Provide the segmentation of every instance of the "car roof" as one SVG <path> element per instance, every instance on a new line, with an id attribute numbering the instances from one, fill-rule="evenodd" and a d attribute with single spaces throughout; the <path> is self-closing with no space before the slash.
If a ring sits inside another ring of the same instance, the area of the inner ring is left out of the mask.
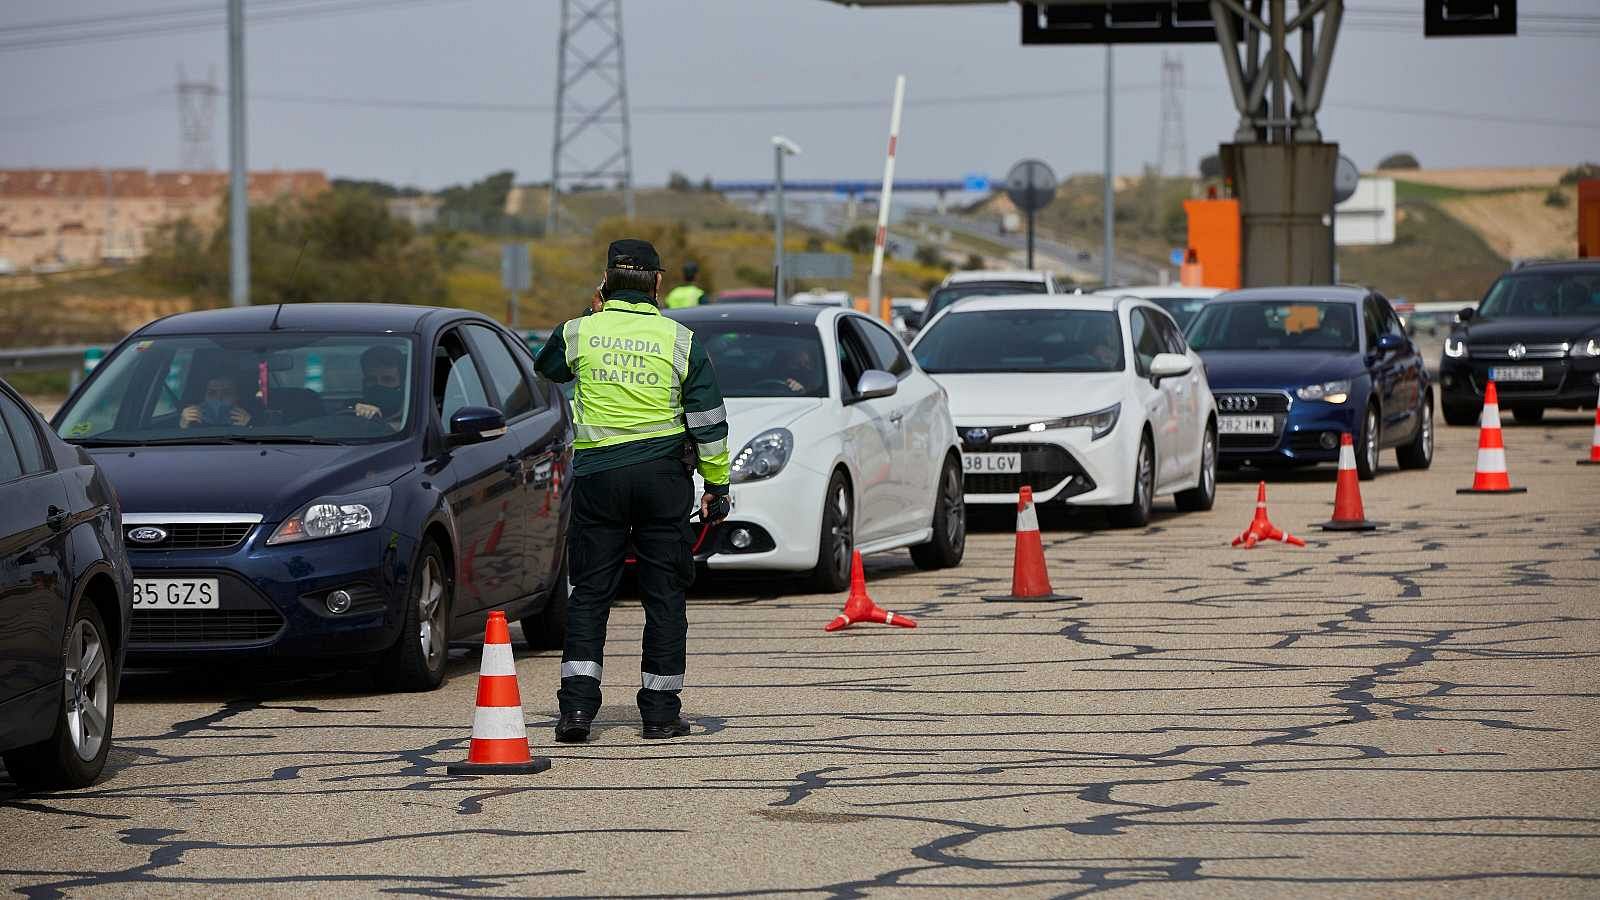
<path id="1" fill-rule="evenodd" d="M 1250 288 L 1226 292 L 1212 298 L 1212 302 L 1222 303 L 1240 301 L 1304 301 L 1359 302 L 1372 293 L 1368 288 L 1348 285 L 1316 285 L 1312 286 L 1291 286 Z"/>
<path id="2" fill-rule="evenodd" d="M 831 311 L 838 311 L 839 307 L 793 305 L 789 304 L 743 304 L 715 305 L 675 309 L 665 313 L 671 318 L 693 328 L 695 324 L 719 321 L 752 322 L 805 325 L 815 323 L 819 316 Z"/>
<path id="3" fill-rule="evenodd" d="M 1043 272 L 1027 270 L 967 270 L 949 273 L 943 284 L 952 284 L 987 281 L 1006 281 L 1045 282 L 1048 276 Z"/>
<path id="4" fill-rule="evenodd" d="M 1600 259 L 1590 258 L 1586 259 L 1526 259 L 1516 261 L 1505 275 L 1538 273 L 1543 274 L 1558 273 L 1563 274 L 1572 272 L 1593 273 L 1600 270 Z"/>
<path id="5" fill-rule="evenodd" d="M 181 313 L 152 322 L 137 333 L 144 335 L 165 335 L 203 333 L 253 333 L 273 330 L 276 317 L 276 331 L 347 331 L 360 333 L 411 332 L 419 331 L 424 320 L 435 314 L 455 315 L 491 322 L 487 317 L 465 310 L 381 303 L 292 303 L 223 308 Z"/>
<path id="6" fill-rule="evenodd" d="M 1101 311 L 1110 311 L 1115 309 L 1120 298 L 1106 295 L 1090 294 L 1015 294 L 964 298 L 940 313 L 957 314 L 981 311 L 1031 309 L 1079 309 Z"/>
<path id="7" fill-rule="evenodd" d="M 1178 285 L 1141 285 L 1133 286 L 1104 288 L 1093 292 L 1101 295 L 1130 296 L 1144 299 L 1157 298 L 1191 298 L 1204 299 L 1216 296 L 1224 292 L 1222 288 Z"/>

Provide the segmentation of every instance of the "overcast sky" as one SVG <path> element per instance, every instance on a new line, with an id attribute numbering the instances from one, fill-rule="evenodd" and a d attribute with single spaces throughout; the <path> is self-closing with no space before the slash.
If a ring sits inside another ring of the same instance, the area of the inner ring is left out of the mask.
<path id="1" fill-rule="evenodd" d="M 957 177 L 970 172 L 1000 173 L 1021 156 L 1041 156 L 1063 174 L 1102 167 L 1102 47 L 1020 47 L 1017 7 L 863 10 L 819 0 L 624 0 L 636 182 L 661 183 L 672 169 L 721 179 L 771 177 L 770 135 L 785 133 L 805 151 L 789 168 L 791 178 L 879 178 L 894 75 L 909 77 L 899 167 L 903 177 Z M 522 182 L 549 178 L 553 115 L 547 111 L 484 111 L 333 104 L 339 99 L 550 105 L 554 94 L 559 0 L 370 0 L 372 7 L 350 14 L 289 17 L 296 3 L 308 8 L 335 0 L 257 0 L 246 8 L 286 18 L 252 25 L 246 39 L 250 167 L 302 168 L 437 187 L 512 167 Z M 1600 23 L 1582 35 L 1479 39 L 1423 40 L 1419 16 L 1398 29 L 1350 28 L 1341 35 L 1322 119 L 1324 134 L 1365 169 L 1393 150 L 1413 150 L 1426 166 L 1565 165 L 1600 156 Z M 0 165 L 177 167 L 180 157 L 178 103 L 173 91 L 179 64 L 202 79 L 210 66 L 224 85 L 227 46 L 222 28 L 52 47 L 16 46 L 52 32 L 16 30 L 33 23 L 201 6 L 198 0 L 5 2 L 0 15 Z M 1176 53 L 1184 62 L 1186 138 L 1190 164 L 1232 135 L 1236 123 L 1216 46 L 1117 47 L 1116 161 L 1119 172 L 1133 172 L 1158 157 L 1161 53 Z M 1524 0 L 1522 12 L 1600 17 L 1596 0 Z M 662 110 L 686 104 L 813 104 L 802 110 L 713 112 Z M 226 163 L 226 97 L 214 112 L 215 159 Z M 1354 9 L 1420 8 L 1420 1 L 1353 2 Z M 119 27 L 124 19 L 66 30 Z M 1020 93 L 1026 98 L 971 100 Z"/>

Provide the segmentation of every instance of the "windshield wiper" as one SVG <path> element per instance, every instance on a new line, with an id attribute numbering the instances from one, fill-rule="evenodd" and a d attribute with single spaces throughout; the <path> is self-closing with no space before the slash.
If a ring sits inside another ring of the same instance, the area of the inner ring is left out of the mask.
<path id="1" fill-rule="evenodd" d="M 68 439 L 71 443 L 85 447 L 134 447 L 190 445 L 219 445 L 301 444 L 307 445 L 344 446 L 341 442 L 307 436 L 282 435 L 278 436 L 206 436 L 141 439 L 92 438 Z"/>
<path id="2" fill-rule="evenodd" d="M 342 442 L 310 436 L 298 435 L 268 435 L 264 436 L 242 435 L 240 436 L 231 436 L 225 440 L 231 443 L 248 444 L 288 444 L 334 446 L 345 446 Z"/>

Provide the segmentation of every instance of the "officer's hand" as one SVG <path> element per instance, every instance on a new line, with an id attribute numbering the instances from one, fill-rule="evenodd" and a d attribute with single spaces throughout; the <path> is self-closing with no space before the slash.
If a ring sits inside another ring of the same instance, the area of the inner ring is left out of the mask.
<path id="1" fill-rule="evenodd" d="M 703 524 L 718 524 L 727 517 L 727 506 L 720 502 L 721 498 L 707 491 L 702 497 L 700 503 L 701 520 Z"/>

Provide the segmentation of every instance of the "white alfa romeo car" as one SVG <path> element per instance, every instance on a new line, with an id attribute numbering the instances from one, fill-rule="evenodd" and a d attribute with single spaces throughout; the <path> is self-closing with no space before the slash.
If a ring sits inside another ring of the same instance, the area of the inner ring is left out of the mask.
<path id="1" fill-rule="evenodd" d="M 711 568 L 808 573 L 816 590 L 837 592 L 848 585 L 852 550 L 869 554 L 908 546 L 918 567 L 939 568 L 959 565 L 964 552 L 966 529 L 960 447 L 942 389 L 916 365 L 902 343 L 879 322 L 850 310 L 827 307 L 740 305 L 673 310 L 669 315 L 689 327 L 712 359 L 729 414 L 733 514 L 720 527 L 697 532 L 696 558 Z"/>
<path id="2" fill-rule="evenodd" d="M 1217 449 L 1216 407 L 1199 356 L 1190 350 L 1171 317 L 1154 303 L 1139 298 L 1086 295 L 1067 298 L 1034 295 L 969 299 L 939 314 L 920 333 L 912 348 L 918 363 L 948 391 L 952 416 L 962 440 L 967 503 L 1015 504 L 1021 485 L 1032 487 L 1036 501 L 1105 507 L 1115 525 L 1133 528 L 1147 523 L 1154 495 L 1173 493 L 1181 510 L 1209 510 L 1215 498 Z"/>

